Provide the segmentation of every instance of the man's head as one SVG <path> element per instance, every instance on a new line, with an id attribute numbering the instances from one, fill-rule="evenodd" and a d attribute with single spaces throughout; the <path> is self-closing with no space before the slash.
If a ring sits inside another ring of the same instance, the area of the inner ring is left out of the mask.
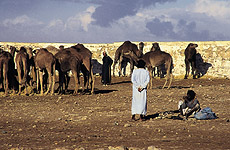
<path id="1" fill-rule="evenodd" d="M 107 55 L 106 51 L 103 51 L 103 56 L 107 56 Z"/>
<path id="2" fill-rule="evenodd" d="M 137 63 L 137 67 L 140 68 L 145 68 L 145 64 L 146 64 L 144 60 L 139 60 Z"/>
<path id="3" fill-rule="evenodd" d="M 188 90 L 187 94 L 188 95 L 184 97 L 184 99 L 190 101 L 194 99 L 196 95 L 196 93 L 192 90 Z"/>

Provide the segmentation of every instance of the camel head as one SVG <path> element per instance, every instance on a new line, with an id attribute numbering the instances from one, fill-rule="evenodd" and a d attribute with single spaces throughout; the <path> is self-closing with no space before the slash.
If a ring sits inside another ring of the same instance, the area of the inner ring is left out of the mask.
<path id="1" fill-rule="evenodd" d="M 16 47 L 12 46 L 10 46 L 10 54 L 14 57 L 16 51 L 17 51 Z"/>
<path id="2" fill-rule="evenodd" d="M 189 43 L 187 48 L 194 48 L 198 47 L 198 44 L 190 43 Z"/>
<path id="3" fill-rule="evenodd" d="M 138 64 L 139 58 L 133 51 L 129 51 L 125 53 L 124 52 L 123 56 L 128 57 L 129 57 L 136 63 L 134 64 Z"/>
<path id="4" fill-rule="evenodd" d="M 139 50 L 143 53 L 144 44 L 145 43 L 141 42 L 139 44 Z"/>
<path id="5" fill-rule="evenodd" d="M 161 51 L 160 46 L 159 48 L 159 43 L 155 42 L 156 43 L 152 43 L 152 46 L 151 51 L 157 51 L 157 50 Z"/>

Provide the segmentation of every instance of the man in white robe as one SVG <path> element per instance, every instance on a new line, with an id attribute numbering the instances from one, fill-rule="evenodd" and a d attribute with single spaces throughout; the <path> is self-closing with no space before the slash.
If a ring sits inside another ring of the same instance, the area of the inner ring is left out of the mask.
<path id="1" fill-rule="evenodd" d="M 136 114 L 140 114 L 140 119 L 143 121 L 146 119 L 144 118 L 147 112 L 147 86 L 149 82 L 150 78 L 149 76 L 149 72 L 143 67 L 145 67 L 145 63 L 143 60 L 139 60 L 141 61 L 138 61 L 138 69 L 135 69 L 132 74 L 131 79 L 131 80 L 133 84 L 133 89 L 132 106 L 131 110 L 132 112 L 132 120 L 135 120 L 136 122 L 135 115 Z"/>

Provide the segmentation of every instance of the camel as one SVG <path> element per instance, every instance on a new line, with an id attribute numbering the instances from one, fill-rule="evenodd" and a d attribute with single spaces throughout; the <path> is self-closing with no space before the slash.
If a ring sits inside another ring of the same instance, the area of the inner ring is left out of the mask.
<path id="1" fill-rule="evenodd" d="M 78 43 L 77 45 L 70 47 L 76 50 L 74 51 L 70 51 L 74 54 L 79 53 L 81 57 L 80 56 L 80 61 L 82 61 L 81 70 L 82 74 L 83 72 L 84 80 L 84 89 L 82 90 L 88 89 L 89 84 L 91 87 L 91 94 L 95 93 L 94 92 L 94 83 L 95 81 L 93 73 L 92 59 L 92 52 L 82 44 Z"/>
<path id="2" fill-rule="evenodd" d="M 145 61 L 146 64 L 145 65 L 147 68 L 150 74 L 150 85 L 149 83 L 148 88 L 152 88 L 152 80 L 153 76 L 152 69 L 155 67 L 161 66 L 161 65 L 165 64 L 166 70 L 167 68 L 167 73 L 166 80 L 162 88 L 166 88 L 165 87 L 170 77 L 170 83 L 169 81 L 168 90 L 171 86 L 172 80 L 172 74 L 173 62 L 172 58 L 170 54 L 160 50 L 160 48 L 157 48 L 157 45 L 159 46 L 158 42 L 157 44 L 152 45 L 156 47 L 152 47 L 151 50 L 154 49 L 155 49 L 154 51 L 150 51 L 146 53 L 140 58 L 137 57 L 133 52 L 129 52 L 129 53 L 135 61 L 141 60 L 141 59 Z"/>
<path id="3" fill-rule="evenodd" d="M 28 61 L 28 65 L 29 71 L 28 71 L 30 74 L 30 85 L 33 86 L 33 83 L 36 83 L 36 77 L 37 79 L 36 74 L 36 69 L 34 59 L 32 48 L 31 47 L 27 49 L 27 53 L 29 58 Z"/>
<path id="4" fill-rule="evenodd" d="M 56 69 L 58 70 L 59 74 L 59 85 L 58 89 L 60 89 L 60 92 L 63 92 L 63 83 L 66 83 L 65 84 L 65 90 L 67 90 L 69 79 L 67 72 L 71 70 L 73 74 L 75 82 L 75 89 L 73 94 L 76 95 L 78 94 L 79 75 L 80 73 L 80 66 L 82 63 L 82 61 L 80 61 L 80 55 L 78 54 L 72 55 L 71 50 L 74 50 L 70 48 L 68 50 L 68 48 L 66 49 L 64 51 L 64 49 L 55 54 L 56 62 Z M 68 80 L 66 81 L 64 82 L 64 80 Z"/>
<path id="5" fill-rule="evenodd" d="M 16 48 L 12 46 L 10 46 L 10 52 L 8 52 L 1 50 L 0 55 L 0 77 L 2 84 L 3 88 L 5 91 L 5 96 L 8 96 L 8 91 L 9 87 L 12 87 L 13 89 L 13 95 L 15 92 L 16 87 L 17 89 L 17 81 L 15 76 L 16 76 L 14 60 L 13 60 L 15 52 L 16 52 Z"/>
<path id="6" fill-rule="evenodd" d="M 190 69 L 190 65 L 191 63 L 192 71 L 193 79 L 196 79 L 196 76 L 198 76 L 196 62 L 196 47 L 198 47 L 198 45 L 193 43 L 189 43 L 187 47 L 184 52 L 185 56 L 185 57 L 186 73 L 184 79 L 187 79 L 189 75 Z"/>
<path id="7" fill-rule="evenodd" d="M 134 68 L 134 64 L 136 63 L 137 65 L 137 62 L 130 56 L 133 56 L 128 54 L 131 52 L 138 57 L 141 57 L 143 53 L 142 52 L 142 51 L 138 49 L 137 45 L 130 42 L 131 41 L 126 41 L 120 46 L 119 46 L 115 53 L 115 55 L 113 67 L 113 76 L 115 76 L 115 67 L 119 60 L 119 69 L 118 67 L 119 71 L 119 77 L 121 74 L 121 69 L 122 61 L 125 59 L 129 61 L 130 63 L 130 75 L 131 75 Z M 142 46 L 142 43 L 141 44 Z"/>
<path id="8" fill-rule="evenodd" d="M 40 77 L 41 95 L 43 95 L 44 94 L 43 87 L 43 71 L 47 70 L 46 71 L 48 72 L 49 84 L 48 88 L 46 92 L 45 95 L 49 93 L 49 92 L 51 88 L 51 95 L 55 94 L 54 93 L 55 79 L 55 65 L 56 61 L 55 58 L 52 53 L 48 52 L 48 50 L 44 48 L 41 48 L 36 50 L 35 58 L 34 59 L 37 72 L 37 91 L 39 87 L 39 77 Z"/>
<path id="9" fill-rule="evenodd" d="M 20 96 L 21 92 L 22 86 L 25 86 L 25 93 L 27 96 L 27 82 L 28 76 L 27 78 L 28 74 L 28 59 L 29 59 L 26 49 L 23 47 L 21 47 L 19 51 L 16 55 L 16 56 L 15 60 L 18 74 L 19 84 L 19 91 L 18 93 Z"/>
<path id="10" fill-rule="evenodd" d="M 156 76 L 156 75 L 161 78 L 165 77 L 164 76 L 163 70 L 164 66 L 164 64 L 157 67 L 155 67 L 151 70 L 154 72 L 154 76 Z M 151 44 L 153 45 L 152 46 L 150 50 L 151 51 L 161 51 L 160 46 L 159 48 L 159 43 L 155 42 Z"/>

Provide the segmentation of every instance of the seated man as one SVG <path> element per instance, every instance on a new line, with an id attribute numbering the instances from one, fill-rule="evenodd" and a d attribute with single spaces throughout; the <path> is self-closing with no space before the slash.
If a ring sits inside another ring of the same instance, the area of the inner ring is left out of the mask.
<path id="1" fill-rule="evenodd" d="M 184 102 L 183 101 L 179 101 L 179 103 L 178 108 L 181 115 L 185 116 L 185 120 L 186 119 L 191 115 L 194 113 L 192 112 L 198 112 L 200 110 L 200 106 L 199 102 L 196 98 L 196 93 L 192 90 L 188 90 L 187 95 L 188 96 L 183 96 Z"/>

